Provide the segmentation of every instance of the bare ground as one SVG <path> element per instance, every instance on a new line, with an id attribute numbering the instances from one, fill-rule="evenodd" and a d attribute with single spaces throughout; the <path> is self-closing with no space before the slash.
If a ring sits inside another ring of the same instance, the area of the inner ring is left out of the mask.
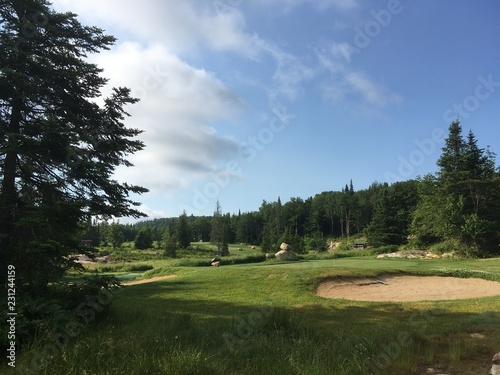
<path id="1" fill-rule="evenodd" d="M 160 276 L 147 279 L 144 279 L 127 282 L 124 282 L 123 285 L 127 286 L 141 284 L 154 282 L 163 280 L 168 279 L 174 278 L 177 276 L 175 275 L 168 275 L 166 276 Z"/>
<path id="2" fill-rule="evenodd" d="M 433 276 L 392 276 L 388 275 L 375 278 L 341 278 L 326 280 L 318 285 L 316 292 L 317 296 L 328 298 L 340 298 L 357 301 L 373 301 L 382 302 L 386 301 L 395 302 L 430 300 L 447 300 L 473 298 L 500 295 L 500 283 L 481 279 L 471 278 L 467 279 L 461 278 Z"/>

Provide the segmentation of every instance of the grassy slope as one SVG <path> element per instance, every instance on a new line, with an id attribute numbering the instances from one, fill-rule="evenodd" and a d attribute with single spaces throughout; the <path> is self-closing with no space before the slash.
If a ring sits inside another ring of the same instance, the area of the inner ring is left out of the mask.
<path id="1" fill-rule="evenodd" d="M 322 299 L 314 295 L 314 287 L 321 278 L 340 275 L 373 275 L 386 272 L 437 273 L 467 274 L 464 270 L 470 269 L 490 272 L 490 277 L 500 281 L 500 260 L 470 260 L 466 261 L 347 258 L 332 260 L 286 263 L 276 262 L 227 266 L 216 268 L 187 267 L 169 268 L 168 262 L 153 275 L 176 272 L 178 278 L 124 288 L 114 299 L 111 310 L 100 322 L 87 328 L 57 355 L 43 374 L 272 374 L 367 374 L 379 364 L 381 374 L 413 374 L 426 365 L 444 364 L 454 374 L 486 374 L 492 355 L 500 350 L 500 312 L 500 299 L 494 297 L 457 301 L 402 303 L 369 303 Z M 474 339 L 469 336 L 474 332 L 484 333 L 485 339 Z M 28 353 L 21 361 L 31 359 Z"/>

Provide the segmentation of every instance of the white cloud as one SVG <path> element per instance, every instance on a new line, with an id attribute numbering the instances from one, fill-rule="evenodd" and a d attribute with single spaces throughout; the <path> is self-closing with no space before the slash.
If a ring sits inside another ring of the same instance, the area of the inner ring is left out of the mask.
<path id="1" fill-rule="evenodd" d="M 348 11 L 357 8 L 358 4 L 357 0 L 276 0 L 272 1 L 266 0 L 253 0 L 252 3 L 256 3 L 260 5 L 279 5 L 283 6 L 285 11 L 289 11 L 292 8 L 300 5 L 306 3 L 308 3 L 322 11 L 332 7 L 344 11 Z"/>
<path id="2" fill-rule="evenodd" d="M 257 37 L 245 32 L 246 25 L 244 15 L 236 8 L 230 12 L 218 12 L 212 1 L 205 2 L 194 0 L 170 1 L 144 0 L 140 1 L 132 0 L 87 0 L 75 2 L 61 1 L 55 3 L 56 8 L 73 11 L 79 15 L 86 21 L 107 27 L 110 33 L 118 33 L 134 39 L 139 39 L 143 43 L 163 43 L 172 52 L 178 54 L 197 54 L 200 48 L 207 48 L 218 51 L 232 51 L 251 58 L 257 58 L 259 50 Z"/>
<path id="3" fill-rule="evenodd" d="M 401 101 L 401 96 L 390 92 L 384 87 L 373 82 L 370 78 L 363 74 L 355 72 L 351 72 L 346 77 L 346 81 L 351 89 L 362 95 L 366 102 L 377 107 L 383 107 L 387 105 L 397 103 Z"/>
<path id="4" fill-rule="evenodd" d="M 128 109 L 132 116 L 127 122 L 128 126 L 138 128 L 146 131 L 140 137 L 146 144 L 146 149 L 129 157 L 135 168 L 118 168 L 117 177 L 149 188 L 153 191 L 171 192 L 186 186 L 192 181 L 217 169 L 221 161 L 237 154 L 239 144 L 229 137 L 221 137 L 210 125 L 216 121 L 237 116 L 243 109 L 243 104 L 237 95 L 210 73 L 187 64 L 161 46 L 152 46 L 145 48 L 136 43 L 124 43 L 109 52 L 98 55 L 95 59 L 97 64 L 104 69 L 104 75 L 110 79 L 110 86 L 126 86 L 131 88 L 133 96 L 139 97 L 141 101 Z"/>
<path id="5" fill-rule="evenodd" d="M 141 44 L 152 45 L 160 44 L 174 55 L 179 56 L 198 54 L 205 48 L 215 51 L 236 53 L 257 62 L 267 57 L 271 57 L 276 67 L 275 73 L 272 79 L 272 87 L 268 87 L 272 99 L 280 95 L 289 100 L 296 100 L 299 91 L 298 87 L 302 81 L 311 77 L 312 72 L 298 61 L 295 57 L 285 52 L 275 44 L 247 31 L 246 21 L 243 12 L 243 4 L 230 7 L 230 11 L 222 11 L 217 9 L 215 1 L 202 2 L 197 0 L 169 1 L 144 0 L 140 2 L 133 0 L 88 0 L 77 2 L 70 2 L 66 0 L 60 0 L 54 4 L 65 9 L 69 8 L 90 24 L 97 24 L 110 28 L 109 33 L 113 34 L 117 32 L 127 38 L 138 40 Z M 349 6 L 355 0 L 325 0 L 324 3 L 344 8 Z M 294 0 L 282 0 L 290 4 L 303 2 Z"/>
<path id="6" fill-rule="evenodd" d="M 392 92 L 382 85 L 375 82 L 366 74 L 354 70 L 351 65 L 353 50 L 348 43 L 338 43 L 334 42 L 327 49 L 316 51 L 316 53 L 320 66 L 331 74 L 330 82 L 322 84 L 323 95 L 328 101 L 337 102 L 343 101 L 347 96 L 354 96 L 361 97 L 366 104 L 375 107 L 384 107 L 391 104 L 399 103 L 402 99 L 400 95 Z"/>

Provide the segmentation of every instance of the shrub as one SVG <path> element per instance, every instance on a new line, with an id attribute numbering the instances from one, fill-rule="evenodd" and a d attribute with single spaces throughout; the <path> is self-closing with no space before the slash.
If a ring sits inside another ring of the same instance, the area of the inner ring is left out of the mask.
<path id="1" fill-rule="evenodd" d="M 376 253 L 379 254 L 391 253 L 396 252 L 399 250 L 399 246 L 397 245 L 386 245 L 384 246 L 380 246 L 376 248 L 375 249 Z"/>

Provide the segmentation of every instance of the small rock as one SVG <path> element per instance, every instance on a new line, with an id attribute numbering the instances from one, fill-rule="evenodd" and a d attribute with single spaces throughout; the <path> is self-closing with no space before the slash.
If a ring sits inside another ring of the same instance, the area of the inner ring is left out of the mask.
<path id="1" fill-rule="evenodd" d="M 500 352 L 496 354 L 495 354 L 492 360 L 494 364 L 499 365 L 500 365 Z"/>
<path id="2" fill-rule="evenodd" d="M 273 253 L 267 253 L 265 254 L 265 258 L 266 260 L 270 259 L 275 258 L 275 254 Z"/>
<path id="3" fill-rule="evenodd" d="M 486 336 L 479 333 L 473 333 L 470 335 L 473 339 L 474 338 L 484 339 Z"/>

